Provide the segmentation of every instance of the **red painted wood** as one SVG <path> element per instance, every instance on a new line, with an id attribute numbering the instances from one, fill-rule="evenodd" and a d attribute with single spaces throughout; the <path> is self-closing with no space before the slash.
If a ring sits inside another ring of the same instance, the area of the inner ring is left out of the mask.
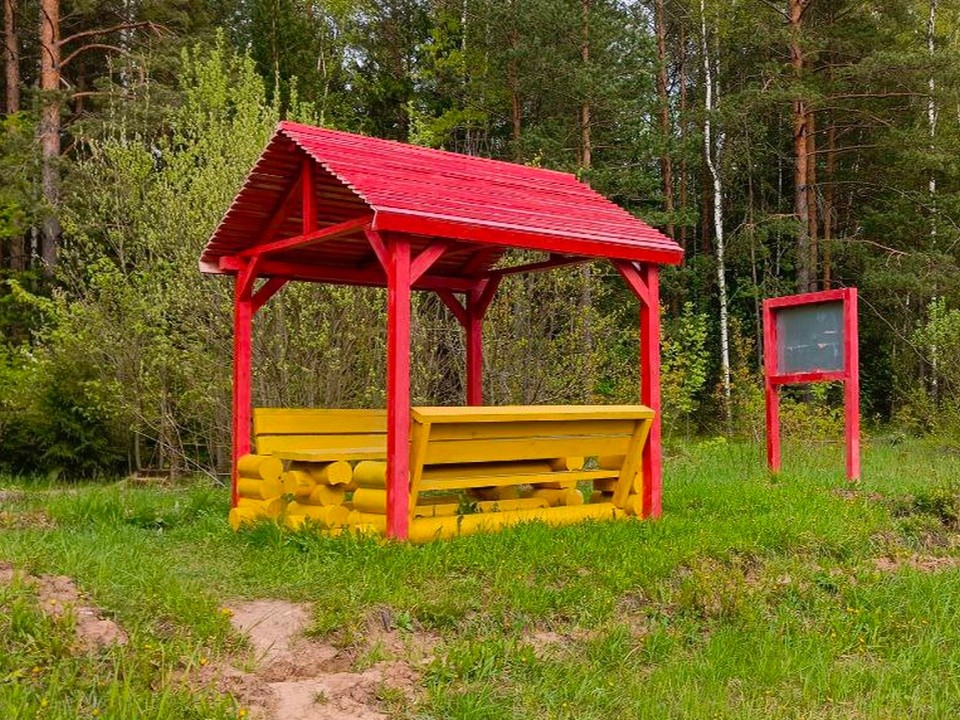
<path id="1" fill-rule="evenodd" d="M 367 240 L 382 268 L 386 268 L 388 263 L 388 257 L 386 245 L 381 235 L 378 231 L 369 228 L 365 228 L 364 233 Z"/>
<path id="2" fill-rule="evenodd" d="M 842 381 L 848 376 L 845 370 L 839 371 L 816 371 L 778 374 L 771 376 L 772 382 L 777 385 L 792 384 L 808 384 L 818 382 L 823 382 Z"/>
<path id="3" fill-rule="evenodd" d="M 410 245 L 406 237 L 391 237 L 388 244 L 387 283 L 387 516 L 386 533 L 388 537 L 403 540 L 408 537 L 409 511 L 409 439 L 410 417 L 410 326 L 411 320 Z"/>
<path id="4" fill-rule="evenodd" d="M 418 279 L 448 250 L 451 245 L 450 241 L 442 240 L 437 240 L 419 253 L 411 262 L 411 282 L 415 282 Z"/>
<path id="5" fill-rule="evenodd" d="M 285 279 L 348 285 L 386 287 L 386 276 L 383 270 L 375 268 L 360 269 L 355 268 L 311 266 L 288 262 L 264 260 L 261 265 L 260 275 L 270 277 L 281 277 Z M 475 286 L 476 281 L 468 279 L 430 275 L 424 275 L 414 285 L 414 289 L 423 290 L 433 290 L 444 289 L 456 292 L 466 292 Z M 222 272 L 236 272 L 244 265 L 242 259 L 225 256 L 218 261 Z"/>
<path id="6" fill-rule="evenodd" d="M 461 326 L 465 327 L 467 323 L 467 316 L 465 308 L 452 292 L 447 290 L 436 290 L 438 296 L 444 303 L 458 321 Z"/>
<path id="7" fill-rule="evenodd" d="M 655 412 L 643 456 L 643 516 L 649 518 L 659 518 L 662 512 L 662 458 L 661 435 L 660 340 L 659 267 L 652 264 L 645 264 L 640 271 L 643 282 L 647 289 L 647 298 L 641 300 L 640 321 L 640 338 L 642 362 L 641 371 L 641 403 L 651 408 Z"/>
<path id="8" fill-rule="evenodd" d="M 253 312 L 255 314 L 288 282 L 287 279 L 280 277 L 272 277 L 259 288 L 252 296 Z"/>
<path id="9" fill-rule="evenodd" d="M 357 231 L 368 225 L 371 221 L 371 217 L 364 217 L 350 220 L 327 227 L 310 231 L 294 236 L 267 243 L 260 244 L 246 249 L 237 255 L 242 258 L 253 257 L 260 257 L 267 254 L 274 254 L 282 251 L 301 248 L 317 242 L 334 239 Z"/>
<path id="10" fill-rule="evenodd" d="M 200 264 L 205 272 L 220 272 L 217 260 L 221 255 L 236 255 L 251 245 L 251 228 L 265 228 L 253 242 L 271 242 L 276 235 L 300 233 L 298 203 L 286 201 L 295 196 L 304 154 L 312 159 L 316 210 L 327 220 L 345 219 L 363 212 L 376 214 L 376 229 L 496 246 L 514 246 L 575 255 L 628 258 L 640 261 L 679 262 L 683 253 L 676 243 L 589 188 L 570 174 L 445 152 L 292 123 L 280 124 L 204 251 Z M 459 274 L 466 278 L 491 267 L 463 261 Z M 334 265 L 343 258 L 326 257 Z M 359 246 L 359 236 L 349 241 Z"/>
<path id="11" fill-rule="evenodd" d="M 650 291 L 640 271 L 633 262 L 615 261 L 614 265 L 632 291 L 642 303 L 648 302 L 650 298 Z"/>
<path id="12" fill-rule="evenodd" d="M 772 309 L 790 307 L 821 302 L 844 301 L 849 297 L 848 288 L 837 289 L 772 298 L 763 301 Z"/>
<path id="13" fill-rule="evenodd" d="M 773 378 L 776 374 L 777 366 L 777 343 L 776 326 L 773 315 L 773 310 L 769 302 L 764 302 L 763 309 L 763 324 L 764 330 L 763 345 L 765 385 L 766 442 L 768 470 L 773 473 L 778 473 L 781 468 L 781 450 L 779 414 L 779 388 Z"/>
<path id="14" fill-rule="evenodd" d="M 860 454 L 859 359 L 858 324 L 858 296 L 855 288 L 847 288 L 844 309 L 845 333 L 844 355 L 847 374 L 844 390 L 846 457 L 847 480 L 856 481 L 861 478 Z"/>
<path id="15" fill-rule="evenodd" d="M 301 185 L 302 191 L 301 195 L 302 215 L 301 233 L 306 236 L 314 232 L 317 228 L 316 186 L 314 172 L 314 161 L 310 158 L 303 158 L 301 169 Z"/>
<path id="16" fill-rule="evenodd" d="M 465 327 L 466 345 L 466 396 L 465 401 L 468 406 L 483 406 L 483 352 L 482 337 L 483 315 L 478 306 L 479 302 L 479 293 L 475 292 L 468 295 L 467 308 L 467 315 Z"/>
<path id="17" fill-rule="evenodd" d="M 239 458 L 250 452 L 251 410 L 251 364 L 252 342 L 252 319 L 253 315 L 252 302 L 248 293 L 243 293 L 244 279 L 243 274 L 238 274 L 235 280 L 234 315 L 234 348 L 232 418 L 232 441 L 231 506 L 235 508 L 238 498 L 238 484 L 237 465 Z"/>
<path id="18" fill-rule="evenodd" d="M 557 256 L 546 261 L 513 266 L 504 268 L 499 268 L 489 271 L 488 276 L 502 276 L 514 274 L 533 272 L 589 262 L 592 258 L 582 257 L 575 257 Z"/>
<path id="19" fill-rule="evenodd" d="M 817 382 L 844 381 L 845 439 L 845 457 L 846 475 L 849 480 L 860 480 L 860 453 L 859 380 L 858 311 L 858 299 L 855 287 L 813 293 L 808 293 L 765 300 L 763 304 L 765 392 L 766 401 L 767 461 L 770 472 L 779 472 L 781 468 L 781 438 L 779 416 L 779 386 L 786 384 L 803 384 Z M 836 301 L 843 302 L 844 322 L 844 370 L 837 372 L 778 373 L 778 342 L 776 320 L 776 310 L 784 308 Z"/>

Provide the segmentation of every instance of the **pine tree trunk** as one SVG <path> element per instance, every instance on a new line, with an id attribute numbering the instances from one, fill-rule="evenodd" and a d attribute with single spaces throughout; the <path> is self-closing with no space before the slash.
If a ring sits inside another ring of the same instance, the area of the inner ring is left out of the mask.
<path id="1" fill-rule="evenodd" d="M 810 283 L 810 274 L 809 261 L 810 255 L 809 214 L 807 188 L 808 177 L 807 122 L 807 109 L 805 100 L 799 94 L 793 99 L 792 108 L 794 155 L 794 212 L 797 222 L 796 240 L 797 252 L 797 284 L 800 291 L 805 293 Z M 803 14 L 807 3 L 803 0 L 788 0 L 791 38 L 789 51 L 795 78 L 799 82 L 803 75 L 805 61 L 800 41 Z"/>
<path id="2" fill-rule="evenodd" d="M 807 180 L 806 184 L 807 198 L 809 249 L 808 267 L 809 284 L 807 289 L 813 291 L 817 290 L 818 264 L 818 218 L 816 194 L 817 187 L 816 168 L 816 135 L 815 112 L 811 107 L 807 113 L 806 149 L 807 157 Z"/>
<path id="3" fill-rule="evenodd" d="M 823 193 L 824 200 L 823 211 L 823 246 L 822 279 L 824 289 L 830 289 L 832 282 L 832 247 L 834 223 L 834 184 L 836 161 L 836 123 L 831 119 L 827 132 L 827 153 L 825 166 L 826 182 Z"/>
<path id="4" fill-rule="evenodd" d="M 687 90 L 686 81 L 686 47 L 685 26 L 681 21 L 679 33 L 679 44 L 680 50 L 678 74 L 679 74 L 679 131 L 681 148 L 685 143 L 686 131 Z M 679 174 L 679 206 L 681 218 L 685 217 L 687 201 L 687 177 L 688 171 L 685 151 L 681 155 Z M 686 255 L 687 245 L 687 226 L 685 220 L 681 219 L 680 234 L 680 244 Z"/>
<path id="5" fill-rule="evenodd" d="M 663 146 L 660 160 L 661 168 L 664 212 L 667 216 L 667 221 L 665 227 L 667 236 L 674 237 L 673 202 L 673 179 L 672 162 L 669 150 L 669 142 L 672 134 L 671 129 L 669 106 L 667 67 L 666 32 L 666 22 L 664 4 L 664 0 L 656 0 L 655 7 L 655 19 L 657 43 L 658 70 L 657 79 L 657 87 L 659 103 L 660 127 Z"/>
<path id="6" fill-rule="evenodd" d="M 59 203 L 60 185 L 59 159 L 61 146 L 60 133 L 61 126 L 60 89 L 61 76 L 60 69 L 60 33 L 59 0 L 40 0 L 40 71 L 41 113 L 39 131 L 42 161 L 41 176 L 42 195 L 47 206 L 42 223 L 42 237 L 41 252 L 45 272 L 51 275 L 56 266 L 58 245 L 61 231 L 57 215 Z"/>
<path id="7" fill-rule="evenodd" d="M 6 87 L 5 100 L 5 110 L 7 114 L 19 113 L 20 107 L 19 46 L 16 26 L 17 0 L 3 0 L 4 6 L 4 58 Z"/>
<path id="8" fill-rule="evenodd" d="M 583 345 L 587 360 L 585 370 L 586 402 L 593 402 L 593 395 L 596 384 L 596 370 L 594 360 L 594 343 L 592 321 L 592 267 L 590 263 L 584 263 L 581 270 L 581 281 L 580 313 L 583 323 Z M 585 99 L 581 107 L 581 165 L 584 171 L 590 171 L 592 160 L 590 103 Z M 581 50 L 581 59 L 585 69 L 588 69 L 590 58 L 590 0 L 581 0 L 582 39 Z"/>

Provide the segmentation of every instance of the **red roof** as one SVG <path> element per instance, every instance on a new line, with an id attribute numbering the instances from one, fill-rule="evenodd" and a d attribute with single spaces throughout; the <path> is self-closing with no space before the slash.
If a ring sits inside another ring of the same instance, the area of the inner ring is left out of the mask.
<path id="1" fill-rule="evenodd" d="M 313 158 L 318 228 L 370 216 L 373 230 L 408 233 L 421 248 L 439 237 L 455 243 L 430 271 L 454 277 L 477 277 L 489 269 L 509 246 L 569 255 L 679 264 L 683 251 L 674 241 L 597 193 L 570 174 L 448 152 L 282 121 L 203 251 L 200 266 L 204 272 L 222 272 L 220 259 L 261 243 L 301 234 L 301 201 L 289 193 L 296 183 L 304 157 Z M 358 230 L 328 241 L 275 253 L 270 259 L 280 262 L 342 268 L 364 267 L 374 256 L 362 232 Z M 271 223 L 278 211 L 285 215 Z"/>

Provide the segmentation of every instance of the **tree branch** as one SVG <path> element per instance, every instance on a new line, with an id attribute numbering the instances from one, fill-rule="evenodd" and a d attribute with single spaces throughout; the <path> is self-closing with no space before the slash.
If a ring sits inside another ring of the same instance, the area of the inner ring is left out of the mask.
<path id="1" fill-rule="evenodd" d="M 123 23 L 104 28 L 100 28 L 79 32 L 60 40 L 59 44 L 61 47 L 75 40 L 85 37 L 104 35 L 123 30 L 129 30 L 143 28 L 148 28 L 159 36 L 164 28 L 161 26 L 149 21 L 141 21 L 143 22 Z"/>
<path id="2" fill-rule="evenodd" d="M 74 51 L 61 61 L 60 65 L 61 69 L 65 67 L 74 59 L 81 54 L 90 50 L 99 49 L 117 52 L 121 54 L 129 54 L 129 51 L 117 46 L 100 43 L 93 43 L 83 46 Z"/>

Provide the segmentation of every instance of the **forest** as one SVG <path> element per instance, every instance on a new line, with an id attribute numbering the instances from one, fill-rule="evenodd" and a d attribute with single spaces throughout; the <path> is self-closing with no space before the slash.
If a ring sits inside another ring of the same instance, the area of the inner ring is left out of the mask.
<path id="1" fill-rule="evenodd" d="M 763 437 L 761 300 L 770 296 L 848 286 L 860 288 L 862 412 L 870 430 L 898 436 L 931 435 L 954 448 L 960 441 L 960 271 L 960 3 L 952 0 L 112 0 L 5 0 L 0 163 L 0 464 L 6 471 L 91 476 L 143 471 L 223 473 L 229 465 L 231 323 L 229 282 L 198 273 L 198 254 L 279 120 L 285 118 L 417 144 L 573 172 L 607 197 L 676 239 L 686 251 L 683 265 L 662 273 L 664 424 L 669 439 L 699 434 Z M 491 403 L 633 402 L 637 394 L 637 306 L 611 266 L 599 264 L 505 280 L 487 317 L 485 398 Z M 257 405 L 375 407 L 383 405 L 384 299 L 382 291 L 301 284 L 288 286 L 258 317 L 255 329 L 254 400 Z M 458 325 L 434 296 L 414 297 L 413 402 L 455 404 L 463 393 L 463 342 Z M 787 435 L 840 440 L 837 387 L 800 390 L 784 408 Z"/>

